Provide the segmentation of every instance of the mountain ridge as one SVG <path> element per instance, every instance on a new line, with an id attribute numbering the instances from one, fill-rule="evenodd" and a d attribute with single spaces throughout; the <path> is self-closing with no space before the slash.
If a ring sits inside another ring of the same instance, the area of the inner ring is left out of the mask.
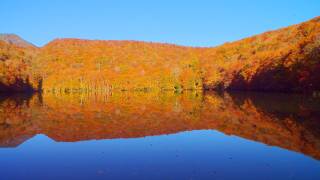
<path id="1" fill-rule="evenodd" d="M 19 36 L 15 34 L 9 33 L 0 33 L 0 40 L 4 41 L 10 44 L 13 44 L 19 47 L 26 48 L 36 48 L 38 47 L 33 44 L 25 40 Z"/>
<path id="2" fill-rule="evenodd" d="M 53 42 L 60 42 L 65 40 L 69 40 L 88 41 L 101 41 L 120 42 L 139 42 L 143 43 L 160 44 L 164 44 L 183 47 L 207 49 L 208 48 L 214 48 L 228 44 L 256 37 L 261 35 L 275 32 L 287 29 L 294 26 L 298 26 L 304 23 L 311 22 L 320 22 L 320 15 L 309 20 L 304 22 L 298 23 L 285 27 L 283 27 L 276 29 L 264 31 L 265 32 L 255 34 L 251 36 L 238 39 L 232 41 L 228 41 L 218 45 L 212 46 L 196 46 L 184 45 L 167 42 L 148 41 L 138 40 L 129 40 L 131 39 L 125 40 L 118 40 L 98 39 L 93 39 L 79 38 L 71 37 L 59 38 L 55 38 L 42 46 L 37 46 L 30 42 L 22 38 L 18 35 L 13 33 L 0 33 L 0 40 L 6 41 L 5 40 L 1 38 L 6 37 L 11 37 L 18 38 L 27 43 L 35 47 L 41 48 Z"/>

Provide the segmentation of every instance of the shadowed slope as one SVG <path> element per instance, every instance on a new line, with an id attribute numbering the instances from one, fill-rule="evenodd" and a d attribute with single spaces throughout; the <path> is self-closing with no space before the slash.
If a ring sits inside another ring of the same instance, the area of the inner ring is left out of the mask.
<path id="1" fill-rule="evenodd" d="M 25 48 L 19 47 L 14 44 L 10 43 L 0 40 L 0 92 L 12 93 L 15 92 L 30 92 L 37 91 L 41 89 L 41 78 L 38 74 L 36 69 L 36 65 L 34 64 L 33 60 L 38 50 L 34 48 Z"/>
<path id="2" fill-rule="evenodd" d="M 208 48 L 204 50 L 200 49 L 198 51 L 201 61 L 201 66 L 204 71 L 204 84 L 206 88 L 212 88 L 248 90 L 273 91 L 297 91 L 320 90 L 320 77 L 318 73 L 320 69 L 320 16 L 309 21 L 274 31 L 268 32 L 238 41 L 222 45 L 215 48 Z"/>

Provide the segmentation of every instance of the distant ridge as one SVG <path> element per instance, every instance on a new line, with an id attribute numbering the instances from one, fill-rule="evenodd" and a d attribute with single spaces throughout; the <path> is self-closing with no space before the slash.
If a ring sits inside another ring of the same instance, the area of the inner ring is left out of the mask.
<path id="1" fill-rule="evenodd" d="M 0 33 L 0 40 L 4 41 L 10 44 L 13 44 L 19 47 L 26 48 L 37 48 L 36 46 L 29 42 L 28 42 L 17 35 L 14 34 Z"/>

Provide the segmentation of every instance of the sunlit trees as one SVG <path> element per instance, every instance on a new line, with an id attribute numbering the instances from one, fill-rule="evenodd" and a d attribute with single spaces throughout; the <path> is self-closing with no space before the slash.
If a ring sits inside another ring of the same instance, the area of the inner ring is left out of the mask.
<path id="1" fill-rule="evenodd" d="M 33 67 L 32 62 L 32 58 L 34 50 L 22 48 L 15 45 L 0 40 L 0 91 L 4 92 L 27 91 L 34 91 L 39 89 L 41 85 L 41 80 L 37 74 L 36 75 L 36 70 L 31 67 Z"/>
<path id="2" fill-rule="evenodd" d="M 77 91 L 100 91 L 123 90 L 165 90 L 169 89 L 173 90 L 188 89 L 202 89 L 202 84 L 200 70 L 200 63 L 198 57 L 193 53 L 192 48 L 178 46 L 166 44 L 131 41 L 93 41 L 74 39 L 58 39 L 41 48 L 41 53 L 38 57 L 39 61 L 45 62 L 43 68 L 45 76 L 44 87 L 45 90 L 59 89 L 60 92 L 66 89 L 71 89 Z"/>
<path id="3" fill-rule="evenodd" d="M 320 90 L 320 79 L 315 70 L 319 70 L 320 60 L 320 18 L 318 17 L 307 22 L 278 30 L 264 33 L 256 36 L 213 48 L 208 48 L 197 51 L 201 61 L 201 66 L 204 70 L 204 85 L 209 88 L 215 88 L 222 85 L 223 88 L 228 89 L 256 90 L 273 91 L 297 91 Z"/>
<path id="4" fill-rule="evenodd" d="M 309 91 L 320 90 L 320 77 L 318 73 L 320 66 L 320 18 L 318 17 L 307 22 L 274 31 L 268 32 L 238 41 L 224 44 L 220 46 L 211 48 L 200 48 L 188 47 L 159 43 L 132 41 L 107 41 L 72 39 L 57 39 L 39 49 L 32 46 L 19 46 L 19 44 L 11 44 L 7 37 L 5 41 L 0 41 L 0 78 L 2 92 L 9 87 L 14 90 L 23 90 L 22 86 L 37 89 L 41 88 L 46 91 L 72 92 L 79 91 L 83 92 L 94 91 L 105 92 L 117 90 L 125 91 L 130 90 L 148 91 L 153 90 L 171 90 L 180 91 L 190 89 L 229 89 L 275 91 Z"/>

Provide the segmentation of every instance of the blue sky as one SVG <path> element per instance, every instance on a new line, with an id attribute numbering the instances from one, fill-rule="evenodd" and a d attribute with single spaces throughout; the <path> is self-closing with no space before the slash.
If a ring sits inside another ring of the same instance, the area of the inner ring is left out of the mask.
<path id="1" fill-rule="evenodd" d="M 35 44 L 41 46 L 56 38 L 63 38 L 67 37 L 91 39 L 122 40 L 137 40 L 159 42 L 173 43 L 181 45 L 196 46 L 214 46 L 229 41 L 237 40 L 246 37 L 266 31 L 302 22 L 320 15 L 320 0 L 220 0 L 192 0 L 194 1 L 183 0 L 82 0 L 0 0 L 0 17 L 1 21 L 0 32 L 5 33 L 14 33 Z"/>

